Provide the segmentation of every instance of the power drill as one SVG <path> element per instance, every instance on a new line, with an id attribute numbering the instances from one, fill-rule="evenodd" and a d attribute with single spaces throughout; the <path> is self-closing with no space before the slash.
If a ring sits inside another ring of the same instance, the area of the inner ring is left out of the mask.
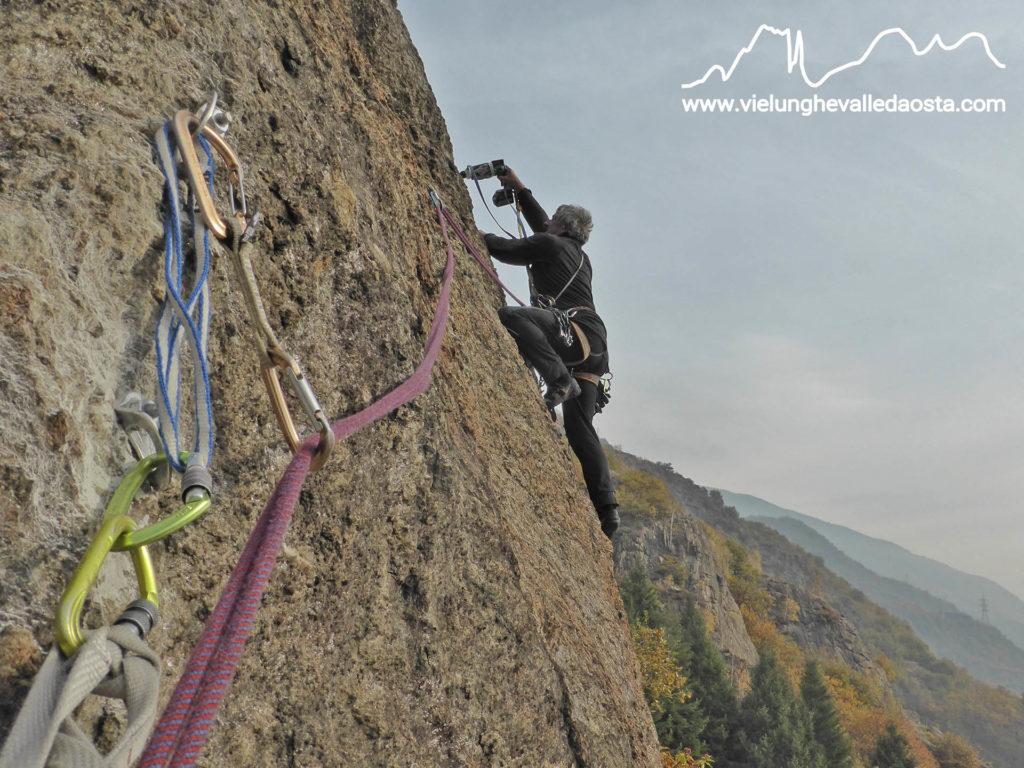
<path id="1" fill-rule="evenodd" d="M 491 162 L 467 166 L 465 170 L 460 171 L 460 175 L 464 178 L 474 178 L 478 180 L 506 174 L 507 170 L 503 159 L 498 159 Z"/>

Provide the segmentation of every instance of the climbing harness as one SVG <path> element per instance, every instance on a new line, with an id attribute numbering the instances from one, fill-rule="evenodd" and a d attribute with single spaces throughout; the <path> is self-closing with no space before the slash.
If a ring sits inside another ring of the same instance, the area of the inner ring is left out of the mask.
<path id="1" fill-rule="evenodd" d="M 577 312 L 577 307 L 564 312 L 560 310 L 555 310 L 560 320 L 560 333 L 565 333 L 561 326 L 561 318 L 565 318 L 565 322 L 569 325 L 567 348 L 571 348 L 575 339 L 579 339 L 581 350 L 581 356 L 579 360 L 573 361 L 566 361 L 566 365 L 571 368 L 575 366 L 581 365 L 589 359 L 591 355 L 591 345 L 588 337 L 581 327 L 576 323 L 571 321 L 571 318 L 575 316 Z M 563 342 L 567 341 L 565 335 L 561 335 Z"/>
<path id="2" fill-rule="evenodd" d="M 597 387 L 597 396 L 595 404 L 595 413 L 600 413 L 609 403 L 611 396 L 611 383 L 613 376 L 610 372 L 601 376 L 587 372 L 573 372 L 572 375 L 579 380 L 588 382 Z"/>
<path id="3" fill-rule="evenodd" d="M 577 307 L 562 311 L 556 304 L 572 284 L 582 269 L 586 258 L 581 248 L 581 257 L 579 265 L 562 289 L 553 298 L 542 294 L 536 294 L 533 289 L 533 281 L 532 270 L 530 274 L 531 291 L 534 306 L 548 310 L 554 313 L 559 327 L 559 337 L 565 347 L 570 348 L 574 343 L 573 328 L 579 333 L 581 341 L 588 351 L 584 358 L 578 364 L 582 363 L 589 355 L 589 345 L 578 326 L 570 321 L 580 309 L 591 309 L 587 307 Z"/>

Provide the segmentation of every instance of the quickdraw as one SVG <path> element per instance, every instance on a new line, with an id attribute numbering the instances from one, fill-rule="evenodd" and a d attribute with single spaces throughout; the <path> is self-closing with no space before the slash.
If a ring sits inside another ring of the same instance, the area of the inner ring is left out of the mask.
<path id="1" fill-rule="evenodd" d="M 259 291 L 250 256 L 252 245 L 243 235 L 243 226 L 232 222 L 230 229 L 232 236 L 228 245 L 231 259 L 242 285 L 245 300 L 254 329 L 254 340 L 261 363 L 260 374 L 280 428 L 291 451 L 295 453 L 302 443 L 285 399 L 278 374 L 279 369 L 284 371 L 306 412 L 318 427 L 320 442 L 310 467 L 314 472 L 323 466 L 333 449 L 335 441 L 329 422 L 297 360 L 284 350 L 270 325 Z"/>
<path id="2" fill-rule="evenodd" d="M 109 552 L 129 551 L 138 579 L 140 598 L 157 606 L 155 576 L 147 546 L 179 530 L 206 512 L 210 508 L 209 474 L 200 464 L 192 463 L 183 478 L 183 506 L 167 518 L 139 529 L 128 513 L 138 491 L 148 477 L 167 466 L 165 454 L 155 454 L 139 461 L 122 481 L 110 500 L 102 519 L 100 530 L 88 548 L 58 605 L 55 632 L 59 646 L 66 656 L 72 657 L 83 641 L 79 623 L 82 606 L 104 560 Z M 182 462 L 189 458 L 183 454 Z"/>
<path id="3" fill-rule="evenodd" d="M 199 455 L 206 466 L 210 464 L 214 443 L 214 430 L 207 360 L 208 334 L 211 306 L 208 278 L 211 256 L 208 230 L 190 202 L 183 208 L 190 212 L 194 245 L 193 273 L 190 291 L 185 290 L 184 274 L 186 262 L 180 214 L 182 210 L 177 171 L 172 144 L 170 123 L 165 123 L 154 135 L 156 158 L 165 177 L 165 235 L 164 270 L 165 296 L 156 325 L 155 340 L 159 394 L 157 413 L 159 420 L 159 442 L 176 472 L 185 472 L 185 467 L 177 461 L 183 446 L 179 426 L 182 404 L 181 387 L 183 352 L 186 348 L 192 361 L 192 405 L 195 436 L 188 448 L 191 453 Z M 212 154 L 205 139 L 200 139 L 209 162 L 210 173 L 209 184 L 212 188 Z M 136 403 L 137 409 L 144 409 L 144 404 Z"/>
<path id="4" fill-rule="evenodd" d="M 279 426 L 291 451 L 296 453 L 301 441 L 282 389 L 277 371 L 284 371 L 303 407 L 318 429 L 320 442 L 310 467 L 315 471 L 324 465 L 332 452 L 335 441 L 329 422 L 297 360 L 286 351 L 277 339 L 268 321 L 251 261 L 252 235 L 260 214 L 255 214 L 250 222 L 244 186 L 244 174 L 238 158 L 221 135 L 199 117 L 187 110 L 180 110 L 173 120 L 175 135 L 190 187 L 195 197 L 200 215 L 205 225 L 229 251 L 233 265 L 240 281 L 250 318 L 256 329 L 256 344 L 261 363 L 261 378 L 266 389 Z M 230 217 L 224 218 L 219 214 L 207 186 L 194 144 L 197 136 L 208 141 L 226 165 L 229 184 Z"/>

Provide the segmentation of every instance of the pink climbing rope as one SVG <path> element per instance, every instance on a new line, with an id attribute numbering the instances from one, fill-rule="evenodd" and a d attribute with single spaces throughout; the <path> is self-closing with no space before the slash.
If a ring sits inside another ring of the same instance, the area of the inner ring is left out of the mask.
<path id="1" fill-rule="evenodd" d="M 458 224 L 453 215 L 449 212 L 447 208 L 442 208 L 442 213 L 449 223 L 465 247 L 474 258 L 483 268 L 492 279 L 493 281 L 497 283 L 508 296 L 514 300 L 521 306 L 527 306 L 522 301 L 506 287 L 494 270 L 478 252 L 469 240 Z M 445 230 L 445 236 L 447 240 L 447 233 Z M 442 229 L 444 225 L 442 221 Z"/>
<path id="2" fill-rule="evenodd" d="M 319 437 L 313 434 L 295 455 L 271 495 L 212 614 L 209 618 L 167 706 L 142 756 L 139 768 L 185 768 L 195 765 L 217 710 L 235 671 L 308 471 Z M 447 258 L 436 310 L 428 336 L 423 359 L 408 379 L 368 407 L 333 424 L 332 432 L 340 440 L 413 399 L 426 390 L 441 346 L 447 322 L 454 265 L 454 253 L 445 222 L 447 211 L 434 199 L 445 242 Z"/>

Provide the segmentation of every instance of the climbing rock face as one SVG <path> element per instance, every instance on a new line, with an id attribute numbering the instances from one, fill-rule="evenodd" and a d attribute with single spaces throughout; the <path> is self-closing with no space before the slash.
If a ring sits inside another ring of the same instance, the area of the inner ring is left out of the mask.
<path id="1" fill-rule="evenodd" d="M 131 389 L 156 399 L 154 334 L 163 288 L 163 179 L 152 157 L 152 134 L 180 108 L 194 109 L 215 91 L 234 118 L 227 138 L 246 170 L 246 198 L 264 216 L 255 233 L 254 265 L 272 328 L 303 368 L 331 421 L 358 410 L 400 384 L 419 362 L 438 298 L 445 249 L 427 189 L 431 186 L 468 227 L 472 222 L 468 195 L 454 168 L 446 129 L 396 7 L 382 0 L 136 4 L 115 0 L 106 3 L 10 2 L 0 10 L 0 739 L 6 734 L 52 636 L 54 608 L 132 459 L 112 408 Z M 612 570 L 612 550 L 575 479 L 570 455 L 496 316 L 500 293 L 459 249 L 447 335 L 427 393 L 339 444 L 325 469 L 308 478 L 237 672 L 201 756 L 206 766 L 655 766 L 659 753 Z M 216 248 L 210 275 L 213 311 L 209 357 L 215 437 L 213 508 L 198 521 L 152 547 L 162 616 L 149 641 L 165 661 L 161 704 L 166 701 L 262 507 L 290 458 L 263 389 L 241 287 L 223 250 Z M 136 594 L 130 559 L 116 552 L 107 558 L 82 616 L 86 628 L 109 624 Z M 122 711 L 93 699 L 80 714 L 90 734 L 116 739 Z M 162 518 L 181 506 L 175 490 L 141 492 L 131 509 L 137 520 Z M 304 435 L 312 425 L 292 403 Z"/>

